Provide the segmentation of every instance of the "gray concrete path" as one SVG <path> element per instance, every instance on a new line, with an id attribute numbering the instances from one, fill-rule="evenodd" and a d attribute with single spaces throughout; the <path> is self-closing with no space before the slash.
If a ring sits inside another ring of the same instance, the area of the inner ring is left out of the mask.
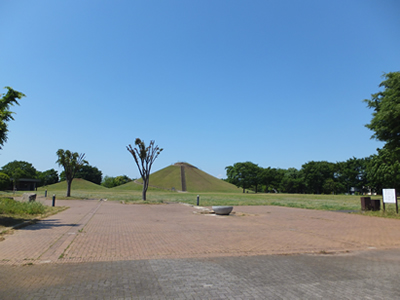
<path id="1" fill-rule="evenodd" d="M 126 300 L 147 299 L 239 299 L 243 300 L 258 299 L 400 299 L 400 252 L 397 250 L 363 251 L 352 255 L 275 255 L 236 257 L 137 260 L 123 261 L 74 263 L 66 264 L 49 264 L 18 266 L 5 265 L 0 267 L 0 299 L 6 300 L 21 299 L 122 299 Z"/>
<path id="2" fill-rule="evenodd" d="M 340 213 L 276 207 L 235 207 L 236 214 L 231 216 L 219 216 L 203 214 L 196 208 L 179 204 L 157 205 L 124 205 L 116 202 L 57 200 L 57 205 L 71 206 L 69 209 L 30 226 L 15 231 L 0 243 L 0 299 L 389 299 L 400 298 L 399 282 L 400 276 L 400 221 Z"/>

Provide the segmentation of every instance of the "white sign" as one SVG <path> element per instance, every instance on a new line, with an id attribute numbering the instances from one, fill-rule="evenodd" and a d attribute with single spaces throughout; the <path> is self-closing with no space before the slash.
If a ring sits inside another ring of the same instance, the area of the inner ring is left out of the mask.
<path id="1" fill-rule="evenodd" d="M 396 193 L 395 189 L 383 189 L 383 202 L 386 203 L 396 203 Z"/>

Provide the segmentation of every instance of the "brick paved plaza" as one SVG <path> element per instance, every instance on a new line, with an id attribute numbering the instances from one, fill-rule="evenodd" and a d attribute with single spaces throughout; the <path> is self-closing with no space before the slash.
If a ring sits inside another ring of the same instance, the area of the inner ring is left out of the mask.
<path id="1" fill-rule="evenodd" d="M 63 200 L 56 203 L 70 208 L 33 225 L 15 231 L 0 242 L 0 299 L 258 299 L 386 299 L 400 296 L 400 290 L 397 283 L 400 278 L 400 238 L 399 221 L 340 213 L 266 206 L 234 207 L 235 215 L 221 216 L 205 214 L 193 207 L 180 204 L 150 205 L 126 205 L 115 202 L 90 200 Z"/>

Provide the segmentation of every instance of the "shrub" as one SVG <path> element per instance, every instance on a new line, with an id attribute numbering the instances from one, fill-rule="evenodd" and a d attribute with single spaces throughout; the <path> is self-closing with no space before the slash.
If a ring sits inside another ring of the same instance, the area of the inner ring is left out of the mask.
<path id="1" fill-rule="evenodd" d="M 39 202 L 19 202 L 9 198 L 0 198 L 0 214 L 9 214 L 24 215 L 26 214 L 31 215 L 35 215 L 42 214 L 46 211 L 46 207 L 42 204 Z"/>
<path id="2" fill-rule="evenodd" d="M 11 181 L 9 176 L 7 174 L 3 173 L 0 172 L 0 190 L 5 190 L 9 188 L 10 186 Z"/>

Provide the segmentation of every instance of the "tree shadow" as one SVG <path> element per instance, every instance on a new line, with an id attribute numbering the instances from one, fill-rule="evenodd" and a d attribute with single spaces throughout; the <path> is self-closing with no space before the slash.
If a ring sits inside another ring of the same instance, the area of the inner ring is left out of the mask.
<path id="1" fill-rule="evenodd" d="M 14 217 L 6 216 L 1 216 L 0 214 L 0 226 L 9 227 L 11 227 L 22 223 L 26 221 L 28 221 L 31 219 L 25 218 Z"/>
<path id="2" fill-rule="evenodd" d="M 39 220 L 34 224 L 21 228 L 21 230 L 27 230 L 31 231 L 40 230 L 44 230 L 53 228 L 58 227 L 75 227 L 80 225 L 82 224 L 77 224 L 63 223 L 59 221 L 61 220 L 55 219 L 41 219 L 43 220 Z"/>
<path id="3" fill-rule="evenodd" d="M 0 227 L 11 227 L 23 224 L 23 223 L 28 221 L 32 221 L 32 222 L 15 229 L 22 230 L 37 230 L 50 229 L 56 227 L 75 227 L 81 224 L 76 224 L 62 223 L 56 219 L 46 219 L 38 220 L 27 218 L 20 217 L 4 216 L 0 215 Z"/>

